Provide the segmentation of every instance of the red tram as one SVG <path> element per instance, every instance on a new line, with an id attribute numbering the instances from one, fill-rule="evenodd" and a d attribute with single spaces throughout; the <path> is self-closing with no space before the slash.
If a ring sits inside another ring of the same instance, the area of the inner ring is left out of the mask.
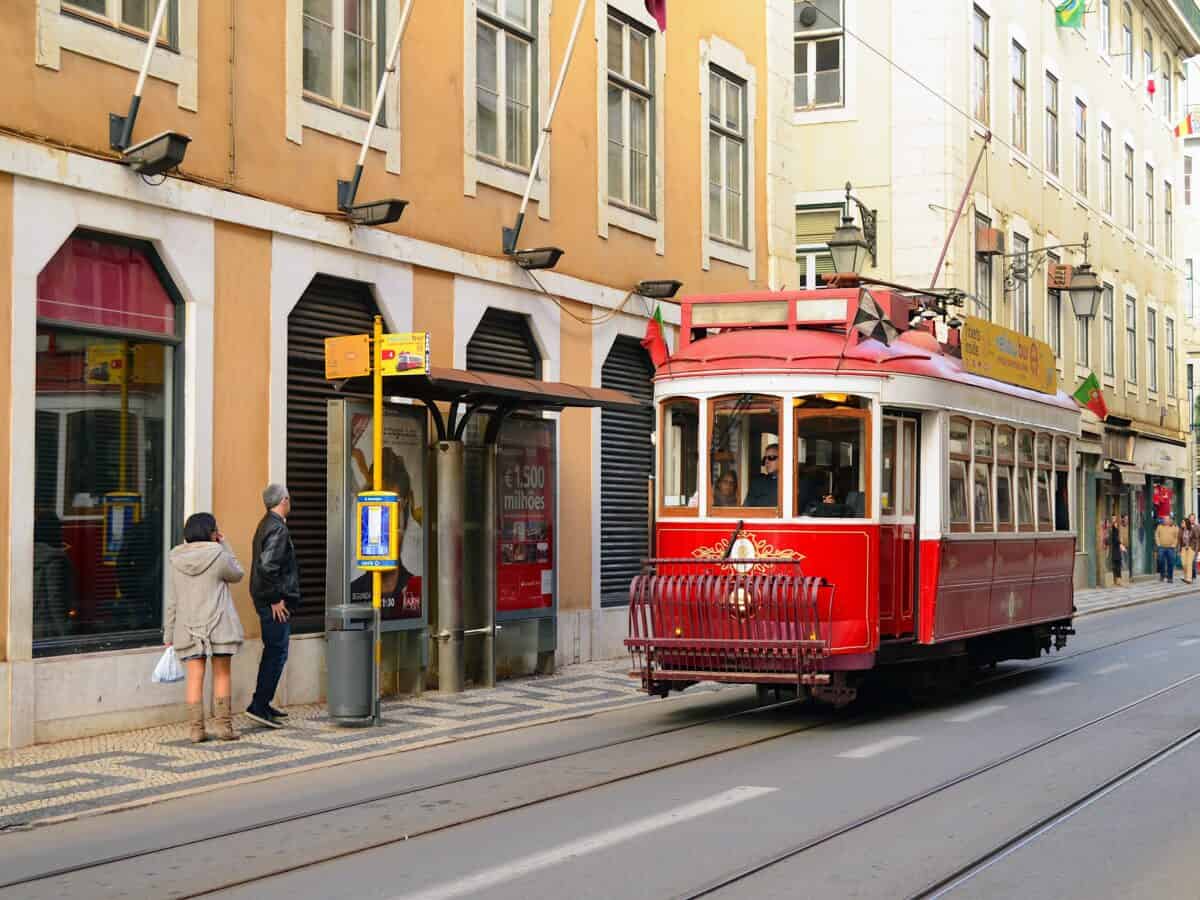
<path id="1" fill-rule="evenodd" d="M 890 345 L 864 338 L 851 326 L 859 304 L 857 288 L 684 298 L 679 349 L 655 376 L 657 466 L 653 558 L 632 585 L 628 645 L 644 690 L 660 696 L 704 680 L 794 687 L 838 704 L 852 699 L 864 674 L 882 666 L 909 662 L 932 674 L 1011 658 L 1035 658 L 1073 634 L 1075 451 L 1080 415 L 1073 400 L 1061 392 L 1046 394 L 968 372 L 957 350 L 957 330 L 942 345 L 927 328 L 906 330 L 913 301 L 898 292 L 871 291 L 901 333 Z"/>

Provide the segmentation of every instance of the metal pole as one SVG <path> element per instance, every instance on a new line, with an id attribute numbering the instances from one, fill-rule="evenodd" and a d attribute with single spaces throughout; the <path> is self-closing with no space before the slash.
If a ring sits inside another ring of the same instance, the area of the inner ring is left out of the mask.
<path id="1" fill-rule="evenodd" d="M 373 394 L 373 480 L 372 489 L 377 492 L 382 490 L 383 396 L 382 371 L 381 372 L 383 326 L 381 317 L 375 315 L 372 352 Z M 373 640 L 373 717 L 375 726 L 382 723 L 380 698 L 381 690 L 381 660 L 382 656 L 381 615 L 382 573 L 377 569 L 372 571 Z"/>
<path id="2" fill-rule="evenodd" d="M 352 180 L 348 182 L 339 181 L 339 207 L 345 209 L 353 204 L 361 178 L 372 136 L 378 122 L 384 100 L 387 81 L 391 74 L 395 72 L 400 46 L 407 27 L 415 0 L 407 0 L 401 15 L 389 52 L 386 66 L 381 75 L 373 107 Z"/>
<path id="3" fill-rule="evenodd" d="M 570 65 L 588 0 L 580 0 L 563 62 L 546 116 L 522 197 L 515 226 L 511 231 L 511 241 L 505 241 L 513 246 L 505 246 L 505 251 L 510 253 L 515 251 L 517 242 L 545 146 L 552 130 L 552 123 Z"/>
<path id="4" fill-rule="evenodd" d="M 130 369 L 131 355 L 128 341 L 122 341 L 122 363 L 120 375 L 121 379 L 119 435 L 119 488 L 121 492 L 126 492 L 127 488 L 128 413 L 129 401 L 129 381 L 132 376 Z"/>
<path id="5" fill-rule="evenodd" d="M 494 442 L 484 447 L 483 476 L 483 503 L 481 535 L 483 550 L 481 559 L 482 571 L 481 583 L 485 605 L 484 641 L 482 666 L 485 687 L 494 687 L 496 680 L 495 660 L 497 587 L 496 582 L 496 558 L 497 536 L 496 529 L 498 448 Z"/>
<path id="6" fill-rule="evenodd" d="M 457 693 L 463 690 L 463 645 L 464 635 L 462 598 L 464 449 L 462 441 L 441 441 L 438 445 L 437 494 L 438 536 L 437 541 L 438 563 L 438 668 L 439 690 L 444 693 Z"/>
<path id="7" fill-rule="evenodd" d="M 148 38 L 146 48 L 128 113 L 123 122 L 118 149 L 125 150 L 130 144 L 144 86 L 153 52 L 156 47 L 159 34 L 169 0 L 159 0 Z"/>
<path id="8" fill-rule="evenodd" d="M 964 189 L 956 211 L 954 220 L 947 235 L 930 282 L 930 288 L 935 287 L 959 221 L 960 221 L 965 204 L 981 163 L 988 148 L 992 136 L 989 130 L 986 135 L 970 177 Z"/>

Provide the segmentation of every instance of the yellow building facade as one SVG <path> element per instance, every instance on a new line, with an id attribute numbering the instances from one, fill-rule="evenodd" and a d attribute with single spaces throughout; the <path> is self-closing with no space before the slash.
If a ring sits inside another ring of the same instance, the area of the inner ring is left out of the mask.
<path id="1" fill-rule="evenodd" d="M 782 137 L 791 109 L 786 30 L 791 4 L 674 3 L 663 34 L 638 0 L 587 0 L 581 33 L 533 189 L 521 244 L 562 247 L 562 262 L 534 278 L 501 253 L 501 229 L 514 221 L 575 18 L 576 4 L 529 0 L 415 0 L 357 195 L 359 202 L 400 197 L 410 204 L 397 224 L 354 227 L 337 208 L 336 181 L 351 177 L 403 2 L 293 0 L 251 5 L 170 0 L 133 133 L 134 143 L 166 130 L 190 136 L 183 164 L 164 177 L 141 177 L 110 146 L 110 112 L 125 116 L 146 45 L 150 5 L 120 0 L 22 0 L 0 27 L 0 307 L 0 521 L 0 748 L 178 719 L 181 689 L 149 684 L 160 645 L 164 558 L 189 513 L 211 510 L 246 567 L 267 481 L 289 483 L 295 500 L 293 528 L 309 594 L 280 692 L 281 703 L 315 702 L 323 696 L 326 432 L 319 338 L 362 330 L 377 313 L 392 331 L 429 331 L 434 366 L 515 373 L 582 386 L 648 386 L 649 365 L 638 343 L 654 305 L 630 291 L 642 279 L 678 279 L 689 294 L 759 289 L 786 284 L 793 258 Z M 569 409 L 546 419 L 555 461 L 550 632 L 537 647 L 561 663 L 618 655 L 626 621 L 619 583 L 645 545 L 644 498 L 626 489 L 648 473 L 616 465 L 626 451 L 605 428 L 631 428 L 646 441 L 627 450 L 649 467 L 649 421 Z M 234 590 L 248 645 L 234 660 L 235 701 L 249 696 L 257 662 L 257 620 L 244 582 Z M 429 659 L 427 629 L 391 649 Z M 420 686 L 389 669 L 391 691 Z M 784 36 L 767 47 L 770 21 Z"/>

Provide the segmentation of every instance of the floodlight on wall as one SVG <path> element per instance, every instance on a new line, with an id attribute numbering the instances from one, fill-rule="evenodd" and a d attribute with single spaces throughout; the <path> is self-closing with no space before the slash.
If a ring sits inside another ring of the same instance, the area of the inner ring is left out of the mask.
<path id="1" fill-rule="evenodd" d="M 343 210 L 351 222 L 356 225 L 375 226 L 393 223 L 400 219 L 409 201 L 392 198 L 383 200 L 348 207 Z"/>
<path id="2" fill-rule="evenodd" d="M 675 280 L 644 280 L 639 282 L 635 288 L 635 293 L 648 299 L 669 299 L 674 297 L 682 286 L 682 282 Z"/>
<path id="3" fill-rule="evenodd" d="M 564 252 L 561 248 L 551 246 L 516 250 L 509 254 L 520 268 L 530 270 L 551 269 L 557 264 Z"/>
<path id="4" fill-rule="evenodd" d="M 180 165 L 185 157 L 186 150 L 191 138 L 181 133 L 167 131 L 122 150 L 122 162 L 143 176 L 152 176 L 162 174 Z"/>

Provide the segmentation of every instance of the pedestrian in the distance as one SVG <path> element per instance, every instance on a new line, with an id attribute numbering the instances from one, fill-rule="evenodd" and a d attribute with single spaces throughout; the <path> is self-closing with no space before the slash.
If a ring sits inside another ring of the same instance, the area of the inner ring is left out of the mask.
<path id="1" fill-rule="evenodd" d="M 1122 574 L 1122 549 L 1120 538 L 1119 517 L 1114 514 L 1109 521 L 1106 539 L 1113 576 L 1114 586 L 1120 585 Z"/>
<path id="2" fill-rule="evenodd" d="M 1179 541 L 1179 528 L 1171 522 L 1170 518 L 1163 516 L 1155 531 L 1155 544 L 1157 548 L 1159 577 L 1162 582 L 1173 582 L 1175 551 Z"/>
<path id="3" fill-rule="evenodd" d="M 1183 576 L 1183 580 L 1189 584 L 1193 582 L 1193 570 L 1197 547 L 1200 546 L 1200 533 L 1198 535 L 1194 515 L 1186 518 L 1181 527 L 1179 541 Z"/>
<path id="4" fill-rule="evenodd" d="M 299 573 L 295 551 L 286 522 L 291 506 L 289 492 L 281 485 L 273 483 L 267 486 L 262 495 L 266 511 L 256 530 L 253 541 L 253 558 L 250 590 L 260 620 L 263 645 L 255 692 L 246 712 L 253 719 L 269 727 L 279 728 L 287 714 L 271 705 L 288 656 L 290 636 L 290 618 L 300 602 Z"/>
<path id="5" fill-rule="evenodd" d="M 172 549 L 169 556 L 170 579 L 164 616 L 164 640 L 184 663 L 186 676 L 186 700 L 189 717 L 191 742 L 198 743 L 206 740 L 203 692 L 207 656 L 212 657 L 215 736 L 221 740 L 237 740 L 231 717 L 231 658 L 243 644 L 244 632 L 233 602 L 229 585 L 243 580 L 244 571 L 221 533 L 213 515 L 201 512 L 188 517 L 184 527 L 184 543 Z"/>

